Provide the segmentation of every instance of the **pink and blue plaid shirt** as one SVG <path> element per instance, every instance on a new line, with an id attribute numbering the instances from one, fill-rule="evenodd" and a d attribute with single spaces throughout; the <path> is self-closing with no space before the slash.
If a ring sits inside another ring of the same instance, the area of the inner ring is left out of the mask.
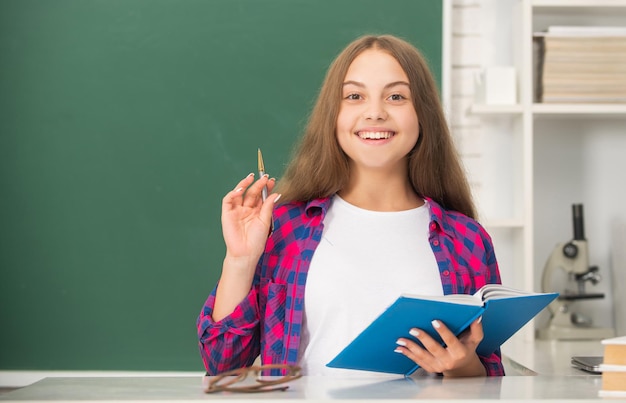
<path id="1" fill-rule="evenodd" d="M 233 369 L 251 365 L 260 353 L 262 364 L 297 364 L 303 317 L 303 308 L 306 278 L 310 262 L 322 236 L 323 220 L 330 203 L 330 197 L 304 202 L 296 202 L 277 206 L 274 212 L 274 231 L 268 239 L 264 253 L 258 263 L 252 287 L 248 295 L 230 315 L 217 322 L 213 321 L 212 314 L 215 298 L 215 289 L 210 294 L 197 320 L 197 328 L 201 355 L 207 372 L 214 375 Z M 490 236 L 476 221 L 457 212 L 445 210 L 429 198 L 431 216 L 429 240 L 439 268 L 444 294 L 472 294 L 485 284 L 501 282 L 499 271 Z M 498 349 L 490 357 L 480 357 L 489 376 L 504 375 L 500 353 Z M 273 375 L 280 375 L 280 371 L 274 371 Z"/>

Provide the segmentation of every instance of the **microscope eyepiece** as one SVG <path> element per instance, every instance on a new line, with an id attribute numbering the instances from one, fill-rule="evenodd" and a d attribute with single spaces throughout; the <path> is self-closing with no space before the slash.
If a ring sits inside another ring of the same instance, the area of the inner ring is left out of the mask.
<path id="1" fill-rule="evenodd" d="M 584 227 L 583 204 L 573 204 L 572 207 L 573 220 L 574 240 L 585 240 Z"/>

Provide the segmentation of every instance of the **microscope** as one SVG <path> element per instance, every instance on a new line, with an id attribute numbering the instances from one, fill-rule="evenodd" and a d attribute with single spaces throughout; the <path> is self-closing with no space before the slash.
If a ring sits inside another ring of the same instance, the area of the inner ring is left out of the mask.
<path id="1" fill-rule="evenodd" d="M 589 266 L 588 247 L 584 232 L 583 208 L 582 204 L 573 204 L 572 208 L 574 237 L 571 241 L 557 245 L 546 262 L 543 272 L 541 285 L 543 292 L 555 292 L 553 282 L 559 273 L 567 275 L 565 291 L 561 292 L 558 298 L 549 305 L 550 317 L 548 327 L 537 330 L 537 338 L 542 339 L 572 340 L 593 339 L 602 339 L 614 337 L 614 330 L 610 328 L 593 327 L 591 319 L 573 310 L 576 302 L 593 299 L 604 298 L 604 293 L 586 293 L 585 288 L 586 283 L 597 284 L 601 279 L 597 266 Z M 569 288 L 573 284 L 575 285 L 574 289 Z"/>

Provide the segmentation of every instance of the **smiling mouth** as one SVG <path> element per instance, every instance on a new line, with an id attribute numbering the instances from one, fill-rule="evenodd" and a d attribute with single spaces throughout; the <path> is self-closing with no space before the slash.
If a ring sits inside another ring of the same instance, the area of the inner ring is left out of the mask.
<path id="1" fill-rule="evenodd" d="M 395 135 L 395 132 L 389 131 L 360 131 L 356 133 L 361 139 L 367 140 L 371 140 L 388 139 Z"/>

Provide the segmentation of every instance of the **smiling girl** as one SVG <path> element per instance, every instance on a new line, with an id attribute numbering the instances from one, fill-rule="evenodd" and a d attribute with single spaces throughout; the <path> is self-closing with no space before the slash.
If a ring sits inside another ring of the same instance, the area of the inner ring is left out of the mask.
<path id="1" fill-rule="evenodd" d="M 452 142 L 432 75 L 419 51 L 400 38 L 389 36 L 362 36 L 347 46 L 330 66 L 301 142 L 279 184 L 265 176 L 255 180 L 251 173 L 223 198 L 222 223 L 226 252 L 220 280 L 206 302 L 197 321 L 201 355 L 209 375 L 252 364 L 259 354 L 263 364 L 298 364 L 307 375 L 348 374 L 348 370 L 334 369 L 324 366 L 403 292 L 426 295 L 461 293 L 471 294 L 486 283 L 501 283 L 491 238 L 475 220 L 475 211 L 467 181 Z M 484 336 L 479 319 L 457 338 L 440 320 L 432 324 L 445 342 L 445 348 L 420 329 L 406 329 L 422 346 L 409 337 L 397 339 L 395 349 L 429 372 L 452 376 L 504 375 L 499 350 L 487 357 L 478 356 L 475 349 Z M 265 186 L 272 192 L 264 203 L 260 195 Z M 274 228 L 268 238 L 272 219 Z"/>

